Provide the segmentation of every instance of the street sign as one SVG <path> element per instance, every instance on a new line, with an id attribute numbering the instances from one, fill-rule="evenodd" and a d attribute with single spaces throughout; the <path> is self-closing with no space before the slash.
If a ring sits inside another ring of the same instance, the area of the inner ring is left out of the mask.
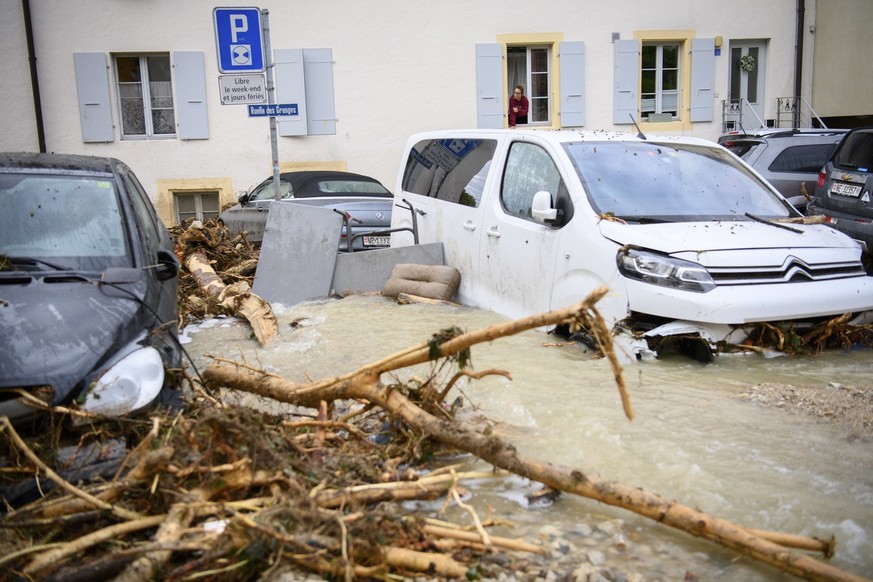
<path id="1" fill-rule="evenodd" d="M 255 105 L 249 105 L 248 112 L 249 117 L 265 117 L 288 116 L 298 116 L 298 104 L 294 103 L 295 104 L 277 104 Z"/>
<path id="2" fill-rule="evenodd" d="M 240 7 L 236 8 L 213 8 L 219 73 L 232 73 L 259 72 L 265 70 L 260 9 L 251 7 Z"/>
<path id="3" fill-rule="evenodd" d="M 266 83 L 264 74 L 256 74 L 252 75 L 225 75 L 219 76 L 219 90 L 222 105 L 236 104 L 266 103 L 268 101 Z"/>

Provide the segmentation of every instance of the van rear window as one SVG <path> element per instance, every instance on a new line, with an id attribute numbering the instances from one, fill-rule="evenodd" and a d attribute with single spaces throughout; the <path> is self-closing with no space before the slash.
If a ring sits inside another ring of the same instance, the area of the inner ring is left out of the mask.
<path id="1" fill-rule="evenodd" d="M 481 200 L 486 176 L 496 148 L 496 140 L 472 139 L 457 139 L 436 139 L 419 141 L 410 151 L 405 167 L 402 185 L 403 191 L 414 193 L 477 208 Z"/>

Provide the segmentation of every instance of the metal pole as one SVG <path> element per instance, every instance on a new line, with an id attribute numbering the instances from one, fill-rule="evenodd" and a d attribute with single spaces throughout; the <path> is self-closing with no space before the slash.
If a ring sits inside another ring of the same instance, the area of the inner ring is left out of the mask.
<path id="1" fill-rule="evenodd" d="M 262 9 L 263 31 L 266 59 L 265 63 L 268 100 L 269 105 L 275 104 L 275 89 L 273 77 L 273 73 L 274 67 L 273 63 L 270 39 L 269 18 L 269 9 Z M 280 183 L 280 174 L 278 156 L 277 131 L 277 123 L 276 116 L 269 116 L 271 147 L 273 171 L 274 199 L 281 200 Z"/>

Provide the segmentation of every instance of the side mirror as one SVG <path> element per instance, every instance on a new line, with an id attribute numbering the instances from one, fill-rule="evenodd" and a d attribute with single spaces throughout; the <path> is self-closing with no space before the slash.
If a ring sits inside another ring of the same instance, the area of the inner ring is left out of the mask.
<path id="1" fill-rule="evenodd" d="M 172 252 L 165 250 L 161 250 L 157 252 L 157 260 L 156 273 L 158 281 L 164 281 L 177 277 L 179 270 L 179 263 L 176 257 Z"/>
<path id="2" fill-rule="evenodd" d="M 238 195 L 237 199 L 240 204 L 240 205 L 244 205 L 248 202 L 250 197 L 250 193 L 246 191 L 241 191 Z"/>
<path id="3" fill-rule="evenodd" d="M 534 194 L 531 211 L 533 219 L 543 223 L 552 223 L 556 221 L 558 216 L 558 210 L 552 207 L 551 202 L 551 194 L 547 191 L 539 191 Z"/>

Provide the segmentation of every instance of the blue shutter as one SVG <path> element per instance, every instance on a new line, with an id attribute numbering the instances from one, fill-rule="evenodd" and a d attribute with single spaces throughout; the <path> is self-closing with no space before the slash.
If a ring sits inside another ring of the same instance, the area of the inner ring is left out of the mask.
<path id="1" fill-rule="evenodd" d="M 305 94 L 307 106 L 307 135 L 336 135 L 336 120 L 333 72 L 332 49 L 303 49 L 303 64 L 305 84 Z"/>
<path id="2" fill-rule="evenodd" d="M 205 77 L 204 56 L 202 52 L 173 52 L 174 80 L 176 96 L 177 137 L 184 140 L 209 138 Z"/>
<path id="3" fill-rule="evenodd" d="M 274 69 L 275 73 L 276 101 L 282 104 L 298 104 L 298 116 L 277 117 L 277 128 L 279 136 L 302 136 L 307 134 L 307 111 L 304 84 L 303 51 L 299 49 L 281 49 L 275 51 Z"/>
<path id="4" fill-rule="evenodd" d="M 477 127 L 484 129 L 499 129 L 504 127 L 504 115 L 506 111 L 506 106 L 503 96 L 503 49 L 501 44 L 476 44 L 477 122 Z"/>
<path id="5" fill-rule="evenodd" d="M 83 142 L 114 142 L 114 135 L 111 111 L 107 56 L 103 53 L 74 53 L 74 63 L 82 138 Z"/>
<path id="6" fill-rule="evenodd" d="M 585 53 L 584 42 L 562 42 L 559 46 L 560 72 L 560 126 L 565 127 L 579 127 L 585 124 L 585 108 L 584 104 L 585 86 Z"/>
<path id="7" fill-rule="evenodd" d="M 714 95 L 714 39 L 692 39 L 691 62 L 691 99 L 690 120 L 693 122 L 712 121 L 714 113 L 713 103 Z"/>
<path id="8" fill-rule="evenodd" d="M 638 94 L 639 72 L 639 40 L 614 40 L 614 124 L 620 125 L 632 123 L 631 115 L 635 119 L 639 118 L 638 109 L 639 103 Z"/>

